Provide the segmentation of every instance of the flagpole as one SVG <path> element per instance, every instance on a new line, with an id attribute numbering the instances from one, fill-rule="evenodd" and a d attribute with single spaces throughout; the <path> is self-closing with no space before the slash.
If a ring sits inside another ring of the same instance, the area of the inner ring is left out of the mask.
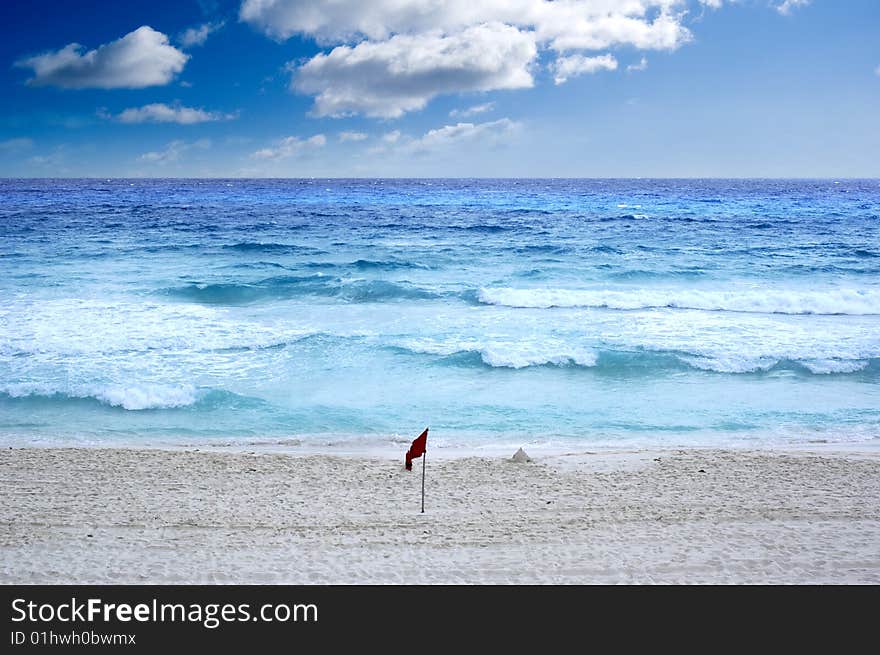
<path id="1" fill-rule="evenodd" d="M 426 456 L 426 450 L 422 457 L 423 461 L 422 489 L 421 508 L 421 513 L 424 513 L 425 493 L 425 478 Z"/>

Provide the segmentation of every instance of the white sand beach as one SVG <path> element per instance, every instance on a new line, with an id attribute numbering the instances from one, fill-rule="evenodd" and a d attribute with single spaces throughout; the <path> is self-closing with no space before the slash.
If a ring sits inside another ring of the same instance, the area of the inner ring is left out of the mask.
<path id="1" fill-rule="evenodd" d="M 172 450 L 23 448 L 0 451 L 0 583 L 522 583 L 879 583 L 880 574 L 880 453 L 865 451 L 792 451 L 698 450 L 579 453 L 536 457 L 530 463 L 513 463 L 501 457 L 429 458 L 426 514 L 419 514 L 421 460 L 407 473 L 400 458 Z"/>

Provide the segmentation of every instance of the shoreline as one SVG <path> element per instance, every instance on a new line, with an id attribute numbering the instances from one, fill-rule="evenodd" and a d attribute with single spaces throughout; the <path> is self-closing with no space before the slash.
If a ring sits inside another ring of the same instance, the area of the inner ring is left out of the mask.
<path id="1" fill-rule="evenodd" d="M 515 441 L 477 446 L 471 445 L 430 445 L 429 452 L 432 459 L 444 460 L 483 457 L 493 459 L 509 457 L 520 447 L 537 459 L 585 455 L 613 455 L 621 453 L 657 453 L 713 451 L 750 452 L 785 454 L 812 453 L 827 455 L 840 454 L 880 456 L 880 437 L 866 440 L 838 441 L 821 439 L 796 442 L 758 443 L 732 442 L 719 445 L 678 443 L 647 444 L 578 441 L 571 443 L 530 443 L 526 441 Z M 96 450 L 191 452 L 242 454 L 269 454 L 296 457 L 321 456 L 400 461 L 413 438 L 408 436 L 391 441 L 357 446 L 348 441 L 332 442 L 293 438 L 289 439 L 243 440 L 206 439 L 199 441 L 174 440 L 165 442 L 110 441 L 72 442 L 65 444 L 42 442 L 28 444 L 0 445 L 0 453 L 4 450 Z"/>
<path id="2" fill-rule="evenodd" d="M 331 454 L 214 451 L 201 449 L 67 448 L 6 448 L 0 451 L 0 492 L 5 500 L 0 516 L 0 583 L 108 583 L 493 584 L 695 583 L 700 584 L 878 584 L 880 575 L 880 449 L 840 448 L 841 444 L 810 444 L 811 449 L 663 448 L 552 454 L 529 452 L 534 461 L 519 465 L 499 456 L 442 457 L 429 450 L 426 514 L 419 514 L 420 474 L 403 471 L 402 457 Z"/>

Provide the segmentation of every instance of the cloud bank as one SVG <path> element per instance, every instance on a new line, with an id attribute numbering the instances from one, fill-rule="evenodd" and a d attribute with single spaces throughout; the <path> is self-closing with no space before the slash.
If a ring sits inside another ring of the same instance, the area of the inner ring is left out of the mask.
<path id="1" fill-rule="evenodd" d="M 417 36 L 397 35 L 378 43 L 365 41 L 353 46 L 339 46 L 327 54 L 319 54 L 294 71 L 292 86 L 296 91 L 315 96 L 314 115 L 338 117 L 359 113 L 378 118 L 396 118 L 407 112 L 422 109 L 431 98 L 443 93 L 527 88 L 534 84 L 528 67 L 537 51 L 533 36 L 506 25 L 496 23 L 472 27 L 449 37 L 435 31 Z"/>
<path id="2" fill-rule="evenodd" d="M 275 147 L 265 148 L 252 153 L 251 157 L 255 159 L 266 160 L 279 160 L 284 159 L 323 147 L 326 143 L 326 137 L 322 134 L 318 134 L 306 139 L 302 139 L 295 136 L 291 136 L 281 139 Z"/>
<path id="3" fill-rule="evenodd" d="M 460 117 L 469 117 L 475 115 L 492 111 L 495 106 L 495 102 L 488 102 L 469 107 L 464 109 L 455 109 L 449 112 L 449 116 L 453 118 Z"/>
<path id="4" fill-rule="evenodd" d="M 104 89 L 127 88 L 141 88 L 168 84 L 184 68 L 189 56 L 169 44 L 168 36 L 147 26 L 142 26 L 119 39 L 86 52 L 82 46 L 73 42 L 61 49 L 22 59 L 16 62 L 17 67 L 32 69 L 34 75 L 27 83 L 33 86 L 54 86 L 71 89 L 97 88 Z"/>
<path id="5" fill-rule="evenodd" d="M 648 61 L 646 57 L 642 57 L 639 62 L 635 64 L 631 64 L 626 67 L 626 72 L 634 72 L 643 71 L 647 69 L 648 65 Z"/>
<path id="6" fill-rule="evenodd" d="M 302 63 L 291 62 L 291 89 L 315 97 L 313 115 L 337 117 L 358 114 L 388 119 L 421 109 L 433 98 L 442 94 L 532 87 L 541 52 L 552 58 L 549 67 L 557 80 L 597 70 L 613 70 L 611 54 L 588 56 L 582 53 L 620 47 L 641 50 L 674 50 L 693 38 L 684 22 L 688 0 L 377 0 L 368 3 L 357 0 L 243 0 L 239 18 L 277 41 L 299 34 L 331 49 Z M 716 0 L 702 0 L 705 6 L 718 7 Z"/>
<path id="7" fill-rule="evenodd" d="M 776 7 L 778 12 L 783 15 L 789 15 L 795 9 L 810 4 L 811 0 L 783 0 L 783 2 Z"/>
<path id="8" fill-rule="evenodd" d="M 196 27 L 189 28 L 180 34 L 178 41 L 182 47 L 191 47 L 204 45 L 209 35 L 221 29 L 225 25 L 224 21 L 213 23 L 206 23 Z"/>
<path id="9" fill-rule="evenodd" d="M 341 142 L 353 142 L 362 141 L 368 138 L 368 134 L 360 132 L 352 131 L 343 131 L 338 134 L 338 140 Z"/>
<path id="10" fill-rule="evenodd" d="M 283 40 L 297 34 L 313 37 L 320 43 L 329 45 L 360 40 L 384 41 L 394 34 L 414 34 L 438 30 L 449 35 L 477 25 L 499 22 L 535 33 L 538 40 L 558 50 L 587 47 L 600 49 L 615 45 L 657 48 L 675 47 L 689 38 L 689 32 L 681 24 L 685 0 L 374 0 L 370 2 L 359 0 L 244 0 L 239 17 L 276 40 Z"/>
<path id="11" fill-rule="evenodd" d="M 184 125 L 215 121 L 230 120 L 237 118 L 237 114 L 207 111 L 202 109 L 179 106 L 170 106 L 163 103 L 153 103 L 140 107 L 126 109 L 114 117 L 119 122 L 131 124 L 142 123 L 175 123 Z"/>
<path id="12" fill-rule="evenodd" d="M 603 70 L 616 70 L 618 66 L 617 60 L 609 54 L 592 57 L 586 57 L 582 55 L 574 55 L 566 57 L 561 57 L 556 60 L 554 67 L 554 82 L 558 85 L 566 82 L 569 78 L 585 74 L 591 74 Z"/>
<path id="13" fill-rule="evenodd" d="M 484 145 L 491 146 L 501 145 L 509 141 L 521 127 L 521 124 L 506 118 L 495 121 L 475 124 L 471 123 L 459 123 L 430 130 L 421 137 L 406 144 L 406 149 L 413 152 L 433 151 L 465 143 L 480 142 Z"/>
<path id="14" fill-rule="evenodd" d="M 163 150 L 147 152 L 138 157 L 138 161 L 154 164 L 162 165 L 178 161 L 185 152 L 195 149 L 207 149 L 211 147 L 211 141 L 208 139 L 202 139 L 192 142 L 186 142 L 182 140 L 175 140 L 167 144 Z"/>

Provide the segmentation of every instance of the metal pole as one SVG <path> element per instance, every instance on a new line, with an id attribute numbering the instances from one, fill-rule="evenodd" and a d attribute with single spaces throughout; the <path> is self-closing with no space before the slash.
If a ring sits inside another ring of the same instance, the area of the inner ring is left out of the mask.
<path id="1" fill-rule="evenodd" d="M 422 495 L 421 502 L 422 500 L 421 509 L 421 513 L 424 513 L 425 495 L 425 476 L 426 456 L 426 450 L 422 457 L 423 461 L 422 489 Z"/>

